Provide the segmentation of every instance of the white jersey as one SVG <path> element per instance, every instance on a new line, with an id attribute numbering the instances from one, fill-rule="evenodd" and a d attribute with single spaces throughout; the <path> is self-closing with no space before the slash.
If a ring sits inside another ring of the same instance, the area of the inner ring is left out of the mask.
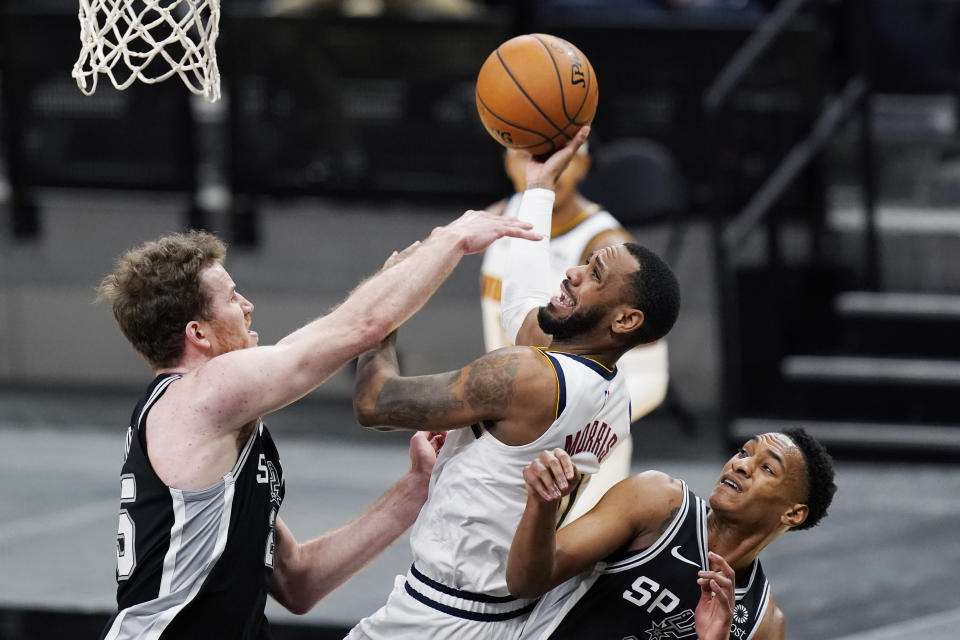
<path id="1" fill-rule="evenodd" d="M 623 370 L 632 404 L 631 419 L 636 420 L 650 412 L 662 402 L 668 382 L 668 363 L 666 341 L 662 340 L 656 343 L 635 348 L 623 355 L 617 365 Z M 596 205 L 582 213 L 565 228 L 552 230 L 550 241 L 550 270 L 551 284 L 559 294 L 559 285 L 565 277 L 566 270 L 583 262 L 585 249 L 599 234 L 613 230 L 621 230 L 622 226 L 609 212 Z M 490 351 L 512 345 L 501 324 L 501 289 L 508 267 L 509 240 L 505 238 L 496 241 L 485 252 L 481 268 L 481 306 L 485 348 Z M 515 217 L 523 194 L 515 194 L 508 201 L 501 215 Z"/>
<path id="2" fill-rule="evenodd" d="M 450 432 L 439 454 L 431 479 L 428 497 L 411 532 L 414 566 L 418 572 L 448 588 L 495 597 L 509 596 L 506 581 L 506 563 L 513 536 L 522 515 L 527 495 L 521 472 L 541 451 L 556 448 L 564 448 L 585 475 L 581 484 L 561 506 L 557 519 L 562 519 L 586 481 L 619 442 L 629 434 L 629 403 L 621 375 L 588 358 L 541 349 L 553 366 L 557 376 L 558 392 L 557 418 L 537 441 L 521 446 L 506 445 L 478 425 Z"/>

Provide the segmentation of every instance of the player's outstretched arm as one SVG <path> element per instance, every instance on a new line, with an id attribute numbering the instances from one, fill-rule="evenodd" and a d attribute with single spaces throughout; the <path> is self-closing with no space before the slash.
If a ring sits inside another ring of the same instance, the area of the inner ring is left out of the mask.
<path id="1" fill-rule="evenodd" d="M 399 375 L 394 335 L 358 359 L 353 404 L 358 423 L 366 427 L 429 430 L 464 427 L 482 422 L 488 425 L 499 439 L 508 444 L 523 444 L 535 440 L 556 418 L 556 379 L 550 363 L 538 350 L 513 347 L 494 351 L 484 355 L 461 369 L 440 374 L 408 377 Z"/>
<path id="2" fill-rule="evenodd" d="M 536 597 L 591 567 L 618 549 L 633 542 L 643 535 L 651 535 L 673 519 L 673 502 L 680 503 L 679 483 L 665 474 L 653 471 L 628 478 L 615 485 L 603 496 L 594 508 L 558 532 L 556 528 L 557 506 L 561 497 L 572 489 L 569 479 L 565 476 L 569 457 L 561 448 L 542 453 L 523 473 L 528 495 L 525 509 L 511 546 L 507 568 L 507 584 L 512 595 L 523 598 Z"/>
<path id="3" fill-rule="evenodd" d="M 415 520 L 427 496 L 429 480 L 437 455 L 445 437 L 445 432 L 421 433 L 414 434 L 410 446 L 411 470 L 353 522 L 303 544 L 298 544 L 285 524 L 278 518 L 276 524 L 276 538 L 272 595 L 282 605 L 293 613 L 302 614 L 307 612 L 321 599 L 344 583 L 378 556 L 398 538 Z"/>
<path id="4" fill-rule="evenodd" d="M 274 346 L 233 351 L 211 360 L 197 371 L 203 382 L 194 391 L 201 407 L 215 415 L 221 424 L 240 425 L 295 401 L 318 386 L 360 353 L 376 345 L 420 308 L 446 278 L 464 255 L 480 252 L 496 239 L 506 236 L 528 239 L 538 239 L 526 223 L 477 211 L 468 211 L 450 224 L 438 228 L 400 260 L 382 270 L 356 288 L 338 308 L 291 334 Z"/>

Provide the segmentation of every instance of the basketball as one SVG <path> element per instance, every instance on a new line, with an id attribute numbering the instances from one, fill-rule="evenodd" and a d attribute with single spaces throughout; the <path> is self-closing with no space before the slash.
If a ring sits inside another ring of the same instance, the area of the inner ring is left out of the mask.
<path id="1" fill-rule="evenodd" d="M 503 43 L 486 59 L 479 72 L 476 85 L 476 103 L 481 121 L 492 137 L 507 148 L 524 150 L 536 155 L 550 153 L 566 144 L 580 128 L 591 123 L 597 107 L 598 87 L 594 70 L 585 55 L 572 44 L 560 38 L 545 34 L 528 34 L 515 37 Z"/>

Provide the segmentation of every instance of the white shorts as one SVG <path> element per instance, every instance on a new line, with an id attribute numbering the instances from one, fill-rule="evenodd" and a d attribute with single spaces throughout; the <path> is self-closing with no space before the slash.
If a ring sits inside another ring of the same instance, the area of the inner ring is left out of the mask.
<path id="1" fill-rule="evenodd" d="M 436 590 L 418 579 L 413 573 L 395 578 L 394 588 L 384 606 L 357 624 L 344 640 L 416 640 L 449 638 L 459 640 L 509 640 L 518 638 L 529 611 L 535 603 L 530 601 L 515 601 L 510 604 L 469 602 Z M 521 608 L 525 613 L 501 620 L 470 619 L 464 615 L 480 618 L 504 617 Z"/>

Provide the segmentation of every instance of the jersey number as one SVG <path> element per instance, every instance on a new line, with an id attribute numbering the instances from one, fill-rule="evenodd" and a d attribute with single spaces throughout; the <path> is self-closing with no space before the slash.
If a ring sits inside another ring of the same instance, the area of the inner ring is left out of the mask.
<path id="1" fill-rule="evenodd" d="M 657 582 L 642 575 L 634 581 L 629 589 L 623 592 L 623 598 L 640 607 L 644 607 L 649 601 L 654 600 L 646 609 L 647 613 L 651 613 L 656 608 L 668 613 L 675 609 L 680 601 L 678 597 L 666 588 L 661 591 L 660 586 Z"/>
<path id="2" fill-rule="evenodd" d="M 119 517 L 117 536 L 117 581 L 127 580 L 132 573 L 136 565 L 135 538 L 135 524 L 127 509 L 121 507 Z M 133 474 L 126 474 L 121 477 L 121 505 L 134 502 L 136 498 L 136 482 Z"/>

